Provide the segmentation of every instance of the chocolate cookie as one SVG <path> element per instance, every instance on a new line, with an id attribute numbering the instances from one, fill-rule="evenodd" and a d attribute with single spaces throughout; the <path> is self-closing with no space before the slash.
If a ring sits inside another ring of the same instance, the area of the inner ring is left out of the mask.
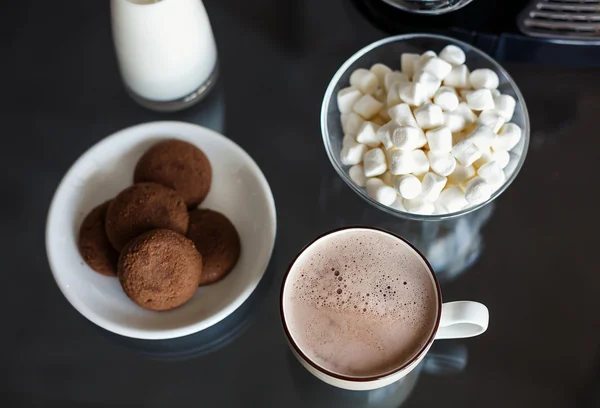
<path id="1" fill-rule="evenodd" d="M 105 219 L 110 200 L 93 209 L 85 218 L 81 226 L 79 233 L 79 248 L 81 255 L 85 261 L 92 269 L 101 274 L 109 276 L 116 276 L 117 272 L 117 262 L 119 254 L 112 246 L 108 239 L 105 230 Z"/>
<path id="2" fill-rule="evenodd" d="M 160 228 L 169 229 L 184 235 L 186 234 L 188 225 L 188 216 L 187 209 L 183 200 L 175 191 L 156 183 L 138 183 L 124 190 L 112 201 L 108 208 L 106 218 L 106 231 L 108 238 L 115 249 L 120 250 L 133 238 L 147 231 Z"/>
<path id="3" fill-rule="evenodd" d="M 173 189 L 183 198 L 188 208 L 195 208 L 204 200 L 210 190 L 212 179 L 212 168 L 206 155 L 200 149 L 189 143 L 174 139 L 158 143 L 150 148 L 137 163 L 134 174 L 134 182 L 155 182 Z"/>
<path id="4" fill-rule="evenodd" d="M 203 274 L 200 284 L 204 285 L 213 283 L 222 279 L 231 271 L 239 259 L 241 248 L 239 236 L 236 229 L 229 219 L 219 212 L 203 209 L 194 210 L 189 213 L 190 221 L 187 235 L 194 243 L 196 247 L 203 257 Z"/>
<path id="5" fill-rule="evenodd" d="M 156 229 L 145 233 L 130 241 L 123 250 L 118 260 L 118 277 L 124 291 L 130 299 L 143 308 L 158 311 L 169 310 L 180 306 L 192 298 L 199 284 L 202 273 L 202 257 L 198 252 L 191 241 L 182 235 L 167 229 Z"/>

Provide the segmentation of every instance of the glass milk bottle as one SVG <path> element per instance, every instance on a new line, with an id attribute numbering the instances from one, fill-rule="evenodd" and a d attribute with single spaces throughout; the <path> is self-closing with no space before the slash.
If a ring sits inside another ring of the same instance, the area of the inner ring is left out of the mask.
<path id="1" fill-rule="evenodd" d="M 160 111 L 174 111 L 186 108 L 202 99 L 214 84 L 217 74 L 217 51 L 209 19 L 201 0 L 111 0 L 112 30 L 120 71 L 127 90 L 136 101 L 147 108 Z"/>

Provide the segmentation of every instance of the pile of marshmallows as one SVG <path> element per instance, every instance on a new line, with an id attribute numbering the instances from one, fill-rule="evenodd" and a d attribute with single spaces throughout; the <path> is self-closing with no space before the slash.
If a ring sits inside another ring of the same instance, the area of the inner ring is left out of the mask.
<path id="1" fill-rule="evenodd" d="M 375 64 L 369 69 L 357 69 L 350 75 L 350 86 L 339 91 L 337 97 L 344 134 L 341 162 L 345 165 L 350 165 L 349 176 L 356 185 L 365 187 L 369 196 L 380 203 L 402 211 L 418 214 L 443 214 L 455 212 L 486 201 L 505 181 L 504 169 L 510 161 L 509 151 L 520 141 L 522 131 L 518 125 L 510 123 L 516 104 L 515 98 L 498 92 L 499 78 L 491 69 L 477 69 L 471 72 L 465 64 L 465 53 L 456 46 L 448 45 L 437 55 L 433 50 L 420 54 L 405 53 L 401 55 L 401 72 L 392 70 L 384 64 Z"/>

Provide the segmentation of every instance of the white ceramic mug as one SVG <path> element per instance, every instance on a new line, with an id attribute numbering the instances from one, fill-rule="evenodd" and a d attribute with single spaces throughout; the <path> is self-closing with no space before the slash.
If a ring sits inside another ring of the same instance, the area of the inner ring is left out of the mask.
<path id="1" fill-rule="evenodd" d="M 489 319 L 489 313 L 487 307 L 480 303 L 469 301 L 462 301 L 450 302 L 442 304 L 441 290 L 434 272 L 427 260 L 414 246 L 404 239 L 390 232 L 370 227 L 355 227 L 359 229 L 374 230 L 386 233 L 414 251 L 415 255 L 423 261 L 434 282 L 438 301 L 437 314 L 432 333 L 419 352 L 411 359 L 405 362 L 390 372 L 375 376 L 367 377 L 352 377 L 334 373 L 320 366 L 309 358 L 294 341 L 287 326 L 284 305 L 284 295 L 289 274 L 299 256 L 320 239 L 337 232 L 352 229 L 352 227 L 331 231 L 317 238 L 300 252 L 291 264 L 283 280 L 280 301 L 280 310 L 283 328 L 291 350 L 301 364 L 311 373 L 326 383 L 341 388 L 351 390 L 370 390 L 386 386 L 402 378 L 412 371 L 422 360 L 429 350 L 434 340 L 473 337 L 481 334 L 487 330 Z"/>

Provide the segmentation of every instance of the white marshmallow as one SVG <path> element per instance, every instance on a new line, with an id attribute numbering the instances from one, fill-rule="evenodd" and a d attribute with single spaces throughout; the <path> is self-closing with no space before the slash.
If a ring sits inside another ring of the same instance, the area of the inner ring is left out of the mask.
<path id="1" fill-rule="evenodd" d="M 411 174 L 407 174 L 403 175 L 399 175 L 394 177 L 394 186 L 396 190 L 403 198 L 410 199 L 417 197 L 421 192 L 421 181 L 415 176 Z"/>
<path id="2" fill-rule="evenodd" d="M 403 212 L 406 212 L 406 210 L 402 202 L 403 201 L 401 197 L 399 196 L 397 196 L 396 200 L 391 204 L 388 206 L 390 207 Z"/>
<path id="3" fill-rule="evenodd" d="M 498 88 L 499 84 L 499 79 L 497 74 L 490 69 L 484 68 L 482 69 L 477 69 L 472 72 L 469 77 L 469 81 L 471 85 L 474 89 L 480 89 L 485 88 L 490 89 L 494 89 Z"/>
<path id="4" fill-rule="evenodd" d="M 483 178 L 479 177 L 474 177 L 466 183 L 465 188 L 465 198 L 469 204 L 476 205 L 474 204 L 479 204 L 489 199 L 492 193 L 492 190 L 490 186 Z"/>
<path id="5" fill-rule="evenodd" d="M 501 128 L 492 145 L 493 150 L 502 150 L 509 151 L 520 141 L 521 137 L 521 128 L 517 125 L 513 123 L 505 123 Z"/>
<path id="6" fill-rule="evenodd" d="M 364 175 L 369 178 L 381 175 L 387 170 L 387 164 L 386 157 L 382 149 L 378 148 L 374 148 L 366 152 L 363 157 L 363 161 Z"/>
<path id="7" fill-rule="evenodd" d="M 476 122 L 477 118 L 477 115 L 471 110 L 466 102 L 461 102 L 457 108 L 453 113 L 455 113 L 461 115 L 465 120 L 467 126 L 468 126 Z"/>
<path id="8" fill-rule="evenodd" d="M 390 121 L 384 125 L 379 128 L 376 133 L 378 140 L 383 144 L 386 149 L 389 149 L 393 147 L 393 144 L 391 139 L 394 132 L 399 126 L 396 122 Z"/>
<path id="9" fill-rule="evenodd" d="M 371 178 L 366 181 L 366 186 L 367 194 L 376 201 L 380 203 L 385 205 L 389 205 L 393 203 L 397 198 L 397 194 L 394 188 L 385 184 L 383 181 L 378 178 Z"/>
<path id="10" fill-rule="evenodd" d="M 427 173 L 430 168 L 429 160 L 426 154 L 423 150 L 417 149 L 412 152 L 411 158 L 413 162 L 413 170 L 412 172 L 415 176 L 420 177 Z"/>
<path id="11" fill-rule="evenodd" d="M 504 117 L 497 113 L 497 109 L 492 110 L 485 110 L 481 112 L 477 120 L 477 122 L 482 124 L 492 129 L 494 133 L 497 133 L 501 127 L 506 121 Z"/>
<path id="12" fill-rule="evenodd" d="M 433 98 L 439 88 L 441 84 L 441 80 L 434 75 L 428 72 L 422 71 L 416 72 L 413 78 L 414 82 L 422 84 L 424 87 L 427 98 Z"/>
<path id="13" fill-rule="evenodd" d="M 494 109 L 495 106 L 493 97 L 490 90 L 486 88 L 482 88 L 474 91 L 466 95 L 466 100 L 469 107 L 473 110 L 478 110 L 480 111 L 485 110 Z M 361 101 L 359 100 L 357 104 Z"/>
<path id="14" fill-rule="evenodd" d="M 432 204 L 434 204 L 434 210 L 433 214 L 436 215 L 442 215 L 448 213 L 448 211 L 437 201 L 436 201 Z"/>
<path id="15" fill-rule="evenodd" d="M 420 143 L 421 139 L 421 135 L 423 132 L 420 128 L 409 125 L 398 127 L 394 132 L 391 139 L 393 146 L 399 149 L 406 151 L 411 151 L 417 148 Z"/>
<path id="16" fill-rule="evenodd" d="M 452 133 L 449 127 L 445 126 L 442 126 L 431 130 L 429 130 L 425 133 L 428 142 L 429 148 L 432 151 L 442 153 L 450 153 L 453 144 Z"/>
<path id="17" fill-rule="evenodd" d="M 355 184 L 360 187 L 364 187 L 367 179 L 364 173 L 363 166 L 360 164 L 356 164 L 358 165 L 353 165 L 349 170 L 349 176 L 350 178 L 354 183 Z"/>
<path id="18" fill-rule="evenodd" d="M 420 58 L 420 54 L 408 53 L 402 53 L 401 56 L 401 68 L 402 72 L 408 76 L 408 78 L 412 78 L 414 74 L 414 65 L 416 61 Z"/>
<path id="19" fill-rule="evenodd" d="M 384 105 L 372 96 L 368 94 L 361 97 L 358 101 L 356 101 L 353 107 L 353 111 L 358 114 L 365 119 L 369 119 L 376 115 L 383 107 Z"/>
<path id="20" fill-rule="evenodd" d="M 376 125 L 375 123 L 366 121 L 362 125 L 358 132 L 357 131 L 356 140 L 357 142 L 365 144 L 370 147 L 376 147 L 380 145 L 380 141 L 377 136 L 377 132 L 380 126 Z"/>
<path id="21" fill-rule="evenodd" d="M 504 150 L 492 150 L 491 153 L 491 160 L 489 161 L 497 161 L 501 168 L 505 169 L 508 165 L 511 160 L 511 154 Z"/>
<path id="22" fill-rule="evenodd" d="M 437 55 L 434 51 L 430 50 L 429 50 L 420 55 L 419 58 L 414 61 L 413 68 L 413 77 L 422 70 L 422 68 L 424 65 L 430 58 L 437 57 Z"/>
<path id="23" fill-rule="evenodd" d="M 430 129 L 438 127 L 443 125 L 444 119 L 443 113 L 441 108 L 434 104 L 428 103 L 414 110 L 415 118 L 419 126 L 423 129 Z"/>
<path id="24" fill-rule="evenodd" d="M 349 80 L 351 86 L 353 86 L 358 89 L 365 94 L 370 94 L 376 91 L 379 85 L 377 77 L 374 73 L 368 70 L 363 68 L 359 68 L 352 73 Z"/>
<path id="25" fill-rule="evenodd" d="M 467 123 L 463 116 L 456 112 L 444 112 L 444 126 L 446 126 L 450 129 L 452 133 L 460 132 L 466 127 Z"/>
<path id="26" fill-rule="evenodd" d="M 457 165 L 453 173 L 448 176 L 448 183 L 452 185 L 459 185 L 470 179 L 476 175 L 476 171 L 473 166 L 469 166 Z"/>
<path id="27" fill-rule="evenodd" d="M 459 103 L 459 99 L 453 87 L 443 86 L 439 88 L 434 97 L 434 103 L 439 106 L 445 111 L 453 111 L 457 108 Z"/>
<path id="28" fill-rule="evenodd" d="M 492 161 L 492 153 L 491 149 L 486 149 L 481 151 L 482 154 L 480 158 L 473 162 L 473 167 L 477 169 L 486 164 Z"/>
<path id="29" fill-rule="evenodd" d="M 470 140 L 466 139 L 461 141 L 454 145 L 451 151 L 452 155 L 464 166 L 469 166 L 473 164 L 473 162 L 481 157 L 481 153 L 473 143 Z"/>
<path id="30" fill-rule="evenodd" d="M 393 178 L 394 176 L 388 171 L 387 171 L 377 177 L 380 178 L 386 185 L 394 187 L 393 186 Z"/>
<path id="31" fill-rule="evenodd" d="M 504 172 L 498 162 L 494 161 L 490 161 L 480 167 L 477 171 L 478 176 L 482 178 L 489 184 L 492 186 L 496 186 L 501 184 L 504 182 L 505 178 Z"/>
<path id="32" fill-rule="evenodd" d="M 414 166 L 414 162 L 411 151 L 406 151 L 395 149 L 388 152 L 389 160 L 389 166 L 390 172 L 394 175 L 408 174 L 413 172 Z"/>
<path id="33" fill-rule="evenodd" d="M 460 65 L 465 63 L 466 59 L 466 55 L 462 49 L 454 45 L 448 45 L 441 50 L 440 54 L 439 52 L 439 57 L 453 65 Z"/>
<path id="34" fill-rule="evenodd" d="M 441 176 L 447 176 L 451 174 L 455 169 L 457 164 L 455 158 L 449 153 L 436 153 L 430 150 L 427 155 L 431 169 L 437 174 Z"/>
<path id="35" fill-rule="evenodd" d="M 376 115 L 385 121 L 386 123 L 391 120 L 391 118 L 385 108 L 384 108 Z"/>
<path id="36" fill-rule="evenodd" d="M 387 112 L 391 119 L 394 119 L 399 125 L 408 126 L 406 125 L 414 126 L 418 126 L 415 118 L 411 110 L 409 105 L 405 103 L 400 103 L 400 104 L 390 107 Z"/>
<path id="37" fill-rule="evenodd" d="M 386 101 L 386 105 L 389 107 L 402 103 L 402 100 L 400 99 L 399 92 L 401 83 L 393 83 L 390 87 L 387 94 Z"/>
<path id="38" fill-rule="evenodd" d="M 468 134 L 467 139 L 470 141 L 480 150 L 484 151 L 490 148 L 495 139 L 496 136 L 492 129 L 483 124 L 479 124 Z"/>
<path id="39" fill-rule="evenodd" d="M 461 210 L 469 204 L 465 198 L 465 195 L 461 188 L 457 186 L 453 186 L 445 189 L 441 192 L 439 197 L 436 203 L 438 204 L 448 212 L 455 212 Z"/>
<path id="40" fill-rule="evenodd" d="M 372 95 L 376 100 L 380 102 L 385 104 L 387 97 L 387 95 L 386 91 L 382 88 L 378 88 Z"/>
<path id="41" fill-rule="evenodd" d="M 438 78 L 439 80 L 443 80 L 449 73 L 452 69 L 452 65 L 448 62 L 438 57 L 433 57 L 426 60 L 422 67 L 423 71 L 431 74 Z"/>
<path id="42" fill-rule="evenodd" d="M 342 127 L 345 134 L 349 134 L 356 135 L 364 123 L 364 119 L 357 114 L 353 112 L 346 114 L 345 119 L 342 120 Z"/>
<path id="43" fill-rule="evenodd" d="M 506 175 L 512 175 L 516 168 L 519 162 L 520 156 L 513 151 L 508 153 L 508 160 L 507 158 L 506 164 L 504 168 L 504 171 Z"/>
<path id="44" fill-rule="evenodd" d="M 378 80 L 379 86 L 380 87 L 384 87 L 385 85 L 385 75 L 393 70 L 387 66 L 387 65 L 379 63 L 375 63 L 377 64 L 372 65 L 370 69 L 371 72 L 374 73 Z"/>
<path id="45" fill-rule="evenodd" d="M 366 145 L 358 143 L 355 141 L 351 140 L 344 144 L 340 154 L 340 158 L 341 162 L 345 165 L 352 165 L 359 164 L 362 160 L 363 156 L 367 149 Z"/>
<path id="46" fill-rule="evenodd" d="M 432 172 L 427 172 L 424 176 L 421 185 L 421 194 L 420 198 L 426 201 L 433 202 L 438 199 L 439 195 L 443 189 L 447 182 L 446 177 L 437 174 Z"/>
<path id="47" fill-rule="evenodd" d="M 416 198 L 412 199 L 404 199 L 403 202 L 404 206 L 408 212 L 416 214 L 429 215 L 433 214 L 435 209 L 434 204 L 421 199 L 422 198 Z"/>
<path id="48" fill-rule="evenodd" d="M 516 105 L 516 101 L 511 95 L 502 94 L 494 97 L 495 107 L 495 112 L 499 115 L 503 117 L 506 121 L 510 121 L 513 115 Z"/>
<path id="49" fill-rule="evenodd" d="M 361 98 L 362 94 L 357 88 L 351 86 L 340 90 L 337 95 L 337 100 L 339 111 L 342 113 L 348 113 L 352 112 L 352 108 L 357 101 Z"/>
<path id="50" fill-rule="evenodd" d="M 413 106 L 421 106 L 428 100 L 427 95 L 427 87 L 421 83 L 411 82 L 400 84 L 399 94 L 400 98 L 406 103 Z"/>
<path id="51" fill-rule="evenodd" d="M 356 143 L 356 140 L 354 136 L 350 134 L 345 134 L 342 140 L 342 146 L 344 146 L 348 144 L 349 143 Z"/>
<path id="52" fill-rule="evenodd" d="M 460 89 L 459 92 L 461 101 L 466 101 L 467 96 L 475 91 L 472 89 Z"/>
<path id="53" fill-rule="evenodd" d="M 409 82 L 408 76 L 405 74 L 401 72 L 395 71 L 394 71 L 387 73 L 385 76 L 384 83 L 385 89 L 389 91 L 390 90 L 392 85 L 397 83 L 397 84 L 401 85 L 401 84 Z"/>
<path id="54" fill-rule="evenodd" d="M 468 67 L 465 65 L 458 65 L 453 67 L 446 77 L 444 79 L 443 83 L 445 85 L 457 88 L 470 88 L 469 78 L 470 74 Z"/>

